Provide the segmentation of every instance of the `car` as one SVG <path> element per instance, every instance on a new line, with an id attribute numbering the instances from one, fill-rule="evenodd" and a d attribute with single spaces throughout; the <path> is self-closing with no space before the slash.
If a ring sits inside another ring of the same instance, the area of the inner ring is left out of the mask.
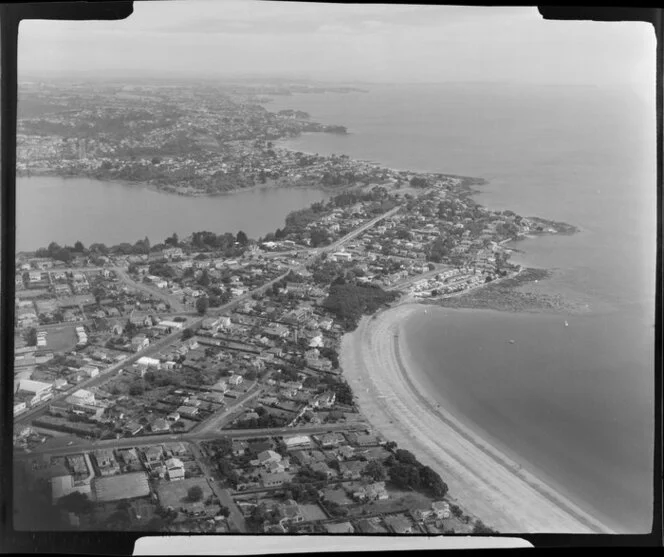
<path id="1" fill-rule="evenodd" d="M 75 442 L 71 441 L 67 443 L 67 447 L 68 446 L 74 445 L 72 444 Z"/>

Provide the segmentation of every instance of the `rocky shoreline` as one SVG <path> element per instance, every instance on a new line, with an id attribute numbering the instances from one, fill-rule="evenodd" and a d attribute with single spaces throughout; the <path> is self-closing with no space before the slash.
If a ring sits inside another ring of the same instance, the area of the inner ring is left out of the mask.
<path id="1" fill-rule="evenodd" d="M 551 270 L 535 268 L 525 268 L 517 276 L 487 284 L 464 294 L 425 302 L 427 303 L 449 308 L 462 309 L 488 309 L 513 312 L 553 312 L 580 313 L 584 311 L 585 307 L 574 303 L 560 295 L 553 295 L 520 290 L 522 286 L 551 277 Z"/>

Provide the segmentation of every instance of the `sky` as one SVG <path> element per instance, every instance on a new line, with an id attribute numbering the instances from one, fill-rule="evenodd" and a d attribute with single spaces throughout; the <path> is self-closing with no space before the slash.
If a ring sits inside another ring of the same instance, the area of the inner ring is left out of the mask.
<path id="1" fill-rule="evenodd" d="M 515 83 L 547 83 L 608 85 L 626 83 L 635 87 L 654 86 L 656 39 L 651 25 L 638 22 L 590 22 L 544 21 L 534 7 L 477 7 L 382 4 L 326 4 L 248 0 L 177 0 L 169 1 L 135 1 L 133 15 L 122 21 L 25 21 L 20 24 L 18 58 L 19 80 L 85 72 L 90 75 L 151 75 L 162 77 L 198 76 L 212 78 L 233 75 L 279 76 L 338 82 L 408 82 L 493 81 Z"/>

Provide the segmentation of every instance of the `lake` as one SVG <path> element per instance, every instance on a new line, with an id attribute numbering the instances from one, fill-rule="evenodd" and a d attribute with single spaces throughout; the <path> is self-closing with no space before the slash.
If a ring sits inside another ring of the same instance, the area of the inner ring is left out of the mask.
<path id="1" fill-rule="evenodd" d="M 153 244 L 159 243 L 176 232 L 182 239 L 194 232 L 204 230 L 218 233 L 243 231 L 251 238 L 257 238 L 284 226 L 286 216 L 292 211 L 308 207 L 315 202 L 328 199 L 329 193 L 310 188 L 288 188 L 266 187 L 208 197 L 188 197 L 160 192 L 142 185 L 134 185 L 83 178 L 64 178 L 49 176 L 31 176 L 17 179 L 16 250 L 26 251 L 48 246 L 51 241 L 71 245 L 78 240 L 87 246 L 95 242 L 113 245 L 125 242 L 133 243 L 147 236 Z"/>

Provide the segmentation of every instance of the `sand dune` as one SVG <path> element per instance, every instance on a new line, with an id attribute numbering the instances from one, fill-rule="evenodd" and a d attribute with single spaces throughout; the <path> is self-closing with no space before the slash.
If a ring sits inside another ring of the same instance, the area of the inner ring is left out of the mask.
<path id="1" fill-rule="evenodd" d="M 345 376 L 357 396 L 362 412 L 371 424 L 387 438 L 396 442 L 402 448 L 412 451 L 420 461 L 439 472 L 450 488 L 450 494 L 466 512 L 479 518 L 488 525 L 503 533 L 579 533 L 612 532 L 607 527 L 518 465 L 467 428 L 426 395 L 426 391 L 417 383 L 414 374 L 408 372 L 412 367 L 406 345 L 399 333 L 405 318 L 421 306 L 406 303 L 382 313 L 375 318 L 364 318 L 355 332 L 345 335 L 342 341 L 341 364 Z"/>

